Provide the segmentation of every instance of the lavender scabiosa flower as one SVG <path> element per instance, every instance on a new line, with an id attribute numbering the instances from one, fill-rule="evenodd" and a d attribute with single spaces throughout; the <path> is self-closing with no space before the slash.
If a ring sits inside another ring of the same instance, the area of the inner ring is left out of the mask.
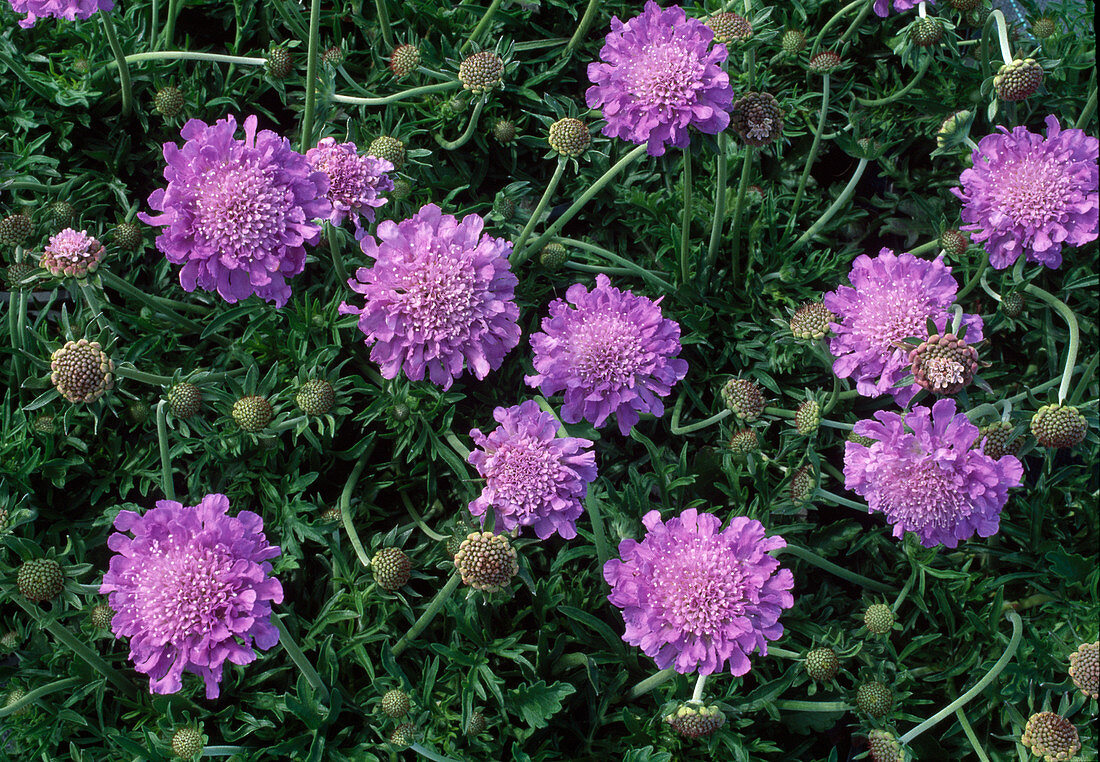
<path id="1" fill-rule="evenodd" d="M 25 18 L 19 21 L 19 26 L 26 28 L 33 27 L 39 18 L 53 17 L 70 21 L 87 19 L 99 11 L 111 11 L 114 7 L 114 0 L 9 0 L 11 6 L 15 12 L 28 14 Z"/>
<path id="2" fill-rule="evenodd" d="M 87 234 L 87 230 L 77 231 L 71 228 L 67 228 L 50 237 L 49 244 L 44 247 L 39 265 L 57 277 L 84 277 L 96 271 L 103 257 L 104 247 L 97 239 Z"/>
<path id="3" fill-rule="evenodd" d="M 593 85 L 585 92 L 588 107 L 602 109 L 606 123 L 602 133 L 638 144 L 646 143 L 648 155 L 663 155 L 667 144 L 682 148 L 689 144 L 688 127 L 693 126 L 703 133 L 716 134 L 728 127 L 732 93 L 728 76 L 719 65 L 728 58 L 727 48 L 720 43 L 709 48 L 715 33 L 701 21 L 687 17 L 683 9 L 676 5 L 663 9 L 650 0 L 640 15 L 624 23 L 614 16 L 599 61 L 588 64 L 588 76 Z"/>
<path id="4" fill-rule="evenodd" d="M 767 654 L 767 641 L 779 638 L 784 628 L 777 622 L 782 609 L 793 606 L 791 571 L 779 568 L 779 561 L 766 554 L 787 544 L 780 536 L 766 538 L 762 523 L 745 517 L 734 517 L 723 531 L 718 517 L 689 509 L 665 523 L 656 509 L 642 519 L 648 533 L 641 543 L 626 538 L 619 545 L 620 558 L 607 561 L 603 576 L 612 588 L 608 600 L 622 610 L 626 626 L 623 640 L 642 649 L 662 669 L 672 666 L 677 672 L 709 674 L 728 668 L 733 675 L 740 676 L 750 671 L 749 653 Z"/>
<path id="5" fill-rule="evenodd" d="M 1007 454 L 995 459 L 972 447 L 980 437 L 979 429 L 963 413 L 957 413 L 954 399 L 941 399 L 930 408 L 917 405 L 903 416 L 886 410 L 874 413 L 875 419 L 856 422 L 854 434 L 876 440 L 870 446 L 850 441 L 845 443 L 844 485 L 866 499 L 871 512 L 882 512 L 893 528 L 893 536 L 900 538 L 908 531 L 916 533 L 925 548 L 942 544 L 952 549 L 975 534 L 985 538 L 998 532 L 1000 514 L 1008 498 L 1007 489 L 1021 484 L 1022 466 L 1017 457 Z"/>
<path id="6" fill-rule="evenodd" d="M 990 264 L 997 269 L 1009 268 L 1023 253 L 1027 260 L 1055 269 L 1061 265 L 1063 244 L 1078 246 L 1098 238 L 1099 176 L 1097 165 L 1099 140 L 1078 129 L 1062 130 L 1056 116 L 1046 116 L 1047 138 L 1019 126 L 1010 132 L 1005 128 L 981 139 L 972 154 L 972 166 L 960 174 L 961 188 L 950 189 L 963 203 L 961 214 L 965 230 L 974 231 L 973 241 L 982 244 L 990 256 Z"/>
<path id="7" fill-rule="evenodd" d="M 891 0 L 874 0 L 873 10 L 876 15 L 884 18 L 888 16 L 891 10 Z M 892 0 L 892 7 L 894 11 L 901 12 L 911 10 L 919 5 L 920 0 Z M 934 0 L 928 0 L 928 5 L 934 5 Z"/>
<path id="8" fill-rule="evenodd" d="M 830 350 L 836 359 L 832 369 L 839 378 L 854 377 L 859 394 L 873 397 L 889 392 L 900 405 L 906 405 L 920 388 L 916 384 L 900 387 L 894 385 L 910 373 L 909 348 L 900 343 L 908 337 L 928 337 L 927 321 L 931 318 L 942 336 L 950 322 L 949 312 L 959 286 L 942 259 L 924 260 L 907 253 L 897 255 L 884 247 L 875 259 L 863 254 L 856 258 L 849 276 L 852 287 L 842 286 L 823 296 L 823 305 L 837 317 L 830 325 L 835 334 L 830 340 Z M 978 315 L 964 315 L 961 323 L 967 327 L 966 341 L 972 345 L 981 340 L 983 323 Z"/>
<path id="9" fill-rule="evenodd" d="M 368 222 L 373 222 L 375 218 L 374 209 L 388 202 L 379 195 L 393 190 L 393 182 L 387 173 L 394 170 L 393 164 L 388 160 L 369 155 L 359 155 L 355 144 L 351 142 L 337 144 L 333 137 L 326 137 L 305 154 L 313 171 L 322 172 L 330 179 L 326 196 L 332 205 L 332 212 L 327 219 L 334 225 L 339 226 L 347 216 L 352 219 L 356 232 L 360 230 L 359 215 L 365 216 Z"/>
<path id="10" fill-rule="evenodd" d="M 231 115 L 210 125 L 193 118 L 182 127 L 183 147 L 170 142 L 163 145 L 167 188 L 153 191 L 148 204 L 161 215 L 137 214 L 143 222 L 166 227 L 156 240 L 157 247 L 173 264 L 183 264 L 178 280 L 188 293 L 198 288 L 215 291 L 230 304 L 255 294 L 281 308 L 292 293 L 285 279 L 301 273 L 305 263 L 304 243 L 316 244 L 322 227 L 315 220 L 330 216 L 333 207 L 325 195 L 329 180 L 323 172 L 312 171 L 305 156 L 292 150 L 288 140 L 268 130 L 257 131 L 257 118 L 249 115 L 244 122 L 244 140 L 235 138 L 236 119 Z"/>
<path id="11" fill-rule="evenodd" d="M 359 243 L 363 252 L 376 261 L 371 268 L 360 268 L 348 285 L 367 299 L 362 309 L 341 303 L 339 314 L 359 314 L 358 326 L 372 347 L 370 359 L 380 364 L 383 377 L 392 379 L 402 370 L 410 380 L 423 380 L 426 371 L 432 383 L 448 389 L 467 366 L 479 380 L 500 366 L 505 355 L 518 344 L 521 332 L 517 324 L 519 309 L 513 299 L 517 280 L 507 259 L 512 247 L 507 241 L 482 234 L 484 219 L 473 213 L 459 221 L 433 204 L 426 204 L 412 217 L 398 223 L 383 221 L 376 230 L 380 243 L 367 234 Z"/>
<path id="12" fill-rule="evenodd" d="M 529 525 L 540 539 L 546 539 L 556 533 L 566 540 L 576 537 L 575 521 L 583 512 L 582 500 L 587 492 L 587 486 L 598 475 L 591 440 L 572 437 L 558 437 L 561 426 L 550 412 L 543 412 L 535 401 L 529 400 L 510 408 L 496 407 L 493 416 L 500 426 L 487 435 L 475 428 L 469 433 L 478 448 L 467 459 L 487 481 L 480 496 L 469 504 L 470 513 L 484 520 L 487 509 L 492 508 L 503 529 L 509 531 Z"/>
<path id="13" fill-rule="evenodd" d="M 108 537 L 108 547 L 115 552 L 100 588 L 115 613 L 111 623 L 115 637 L 130 637 L 130 658 L 137 671 L 150 676 L 150 693 L 168 694 L 181 690 L 184 670 L 204 677 L 207 698 L 218 698 L 224 662 L 245 665 L 257 658 L 252 646 L 266 651 L 279 641 L 278 629 L 271 623 L 271 604 L 283 601 L 281 582 L 271 576 L 270 559 L 280 555 L 280 548 L 267 543 L 260 515 L 242 510 L 234 518 L 227 515 L 230 500 L 223 494 L 208 494 L 195 507 L 164 499 L 143 515 L 127 510 L 119 511 L 113 525 L 119 532 Z"/>
<path id="14" fill-rule="evenodd" d="M 607 276 L 600 273 L 591 292 L 582 284 L 574 284 L 566 292 L 566 301 L 557 299 L 549 305 L 550 316 L 541 320 L 542 331 L 531 335 L 536 374 L 525 378 L 528 386 L 537 386 L 546 397 L 563 390 L 562 419 L 569 424 L 587 420 L 599 429 L 614 412 L 621 434 L 627 435 L 642 413 L 663 414 L 664 406 L 660 398 L 669 394 L 672 386 L 686 376 L 688 363 L 677 357 L 681 349 L 679 324 L 662 316 L 659 302 L 612 287 Z"/>

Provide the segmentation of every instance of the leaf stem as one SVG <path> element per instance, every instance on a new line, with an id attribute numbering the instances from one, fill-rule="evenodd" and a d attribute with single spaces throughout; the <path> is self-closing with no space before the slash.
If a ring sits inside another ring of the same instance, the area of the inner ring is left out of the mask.
<path id="1" fill-rule="evenodd" d="M 0 718 L 7 716 L 31 704 L 44 696 L 63 690 L 76 687 L 84 682 L 81 678 L 64 678 L 47 684 L 30 691 L 18 701 L 0 708 Z"/>
<path id="2" fill-rule="evenodd" d="M 563 56 L 568 56 L 579 46 L 588 30 L 595 17 L 600 5 L 600 0 L 590 0 L 578 25 L 563 52 Z"/>
<path id="3" fill-rule="evenodd" d="M 431 622 L 443 607 L 461 582 L 461 577 L 457 569 L 451 576 L 444 587 L 440 589 L 427 608 L 402 637 L 397 641 L 392 650 L 394 657 L 400 655 L 409 645 Z"/>
<path id="4" fill-rule="evenodd" d="M 98 14 L 101 18 L 108 42 L 116 61 L 118 67 L 122 102 L 122 117 L 128 117 L 131 111 L 133 99 L 130 75 L 125 56 L 118 39 L 117 33 L 110 13 L 102 12 Z"/>
<path id="5" fill-rule="evenodd" d="M 812 551 L 802 547 L 788 543 L 786 546 L 775 551 L 775 555 L 786 553 L 794 556 L 818 568 L 848 581 L 878 592 L 889 593 L 893 592 L 892 588 L 885 584 L 850 571 L 844 568 L 824 559 Z"/>
<path id="6" fill-rule="evenodd" d="M 727 154 L 728 140 L 728 134 L 724 131 L 718 134 L 717 143 L 717 160 L 714 201 L 714 208 L 707 254 L 706 264 L 708 272 L 713 266 L 717 259 L 717 253 L 726 216 L 726 187 L 728 180 L 728 158 Z"/>
<path id="7" fill-rule="evenodd" d="M 389 52 L 394 48 L 394 40 L 391 27 L 386 0 L 375 0 L 376 11 L 378 18 L 380 32 L 384 44 Z"/>
<path id="8" fill-rule="evenodd" d="M 677 673 L 673 667 L 667 667 L 635 684 L 628 693 L 628 699 L 636 699 L 665 683 L 674 677 Z"/>
<path id="9" fill-rule="evenodd" d="M 319 44 L 320 0 L 311 0 L 309 23 L 309 31 L 307 53 L 307 64 L 304 105 L 299 138 L 299 151 L 304 154 L 313 144 L 312 136 L 315 111 L 317 83 L 317 74 L 319 58 Z"/>

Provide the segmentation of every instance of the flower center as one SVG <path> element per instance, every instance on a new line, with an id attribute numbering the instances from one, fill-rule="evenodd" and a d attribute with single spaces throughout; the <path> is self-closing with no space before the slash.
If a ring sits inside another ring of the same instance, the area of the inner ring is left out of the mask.
<path id="1" fill-rule="evenodd" d="M 1040 157 L 1026 157 L 1018 161 L 1007 161 L 999 166 L 993 178 L 992 191 L 995 202 L 1001 212 L 1011 218 L 1016 225 L 1033 226 L 1042 225 L 1061 216 L 1065 212 L 1066 201 L 1072 190 L 1070 179 L 1066 176 L 1062 166 Z"/>
<path id="2" fill-rule="evenodd" d="M 315 162 L 314 169 L 323 172 L 329 177 L 330 183 L 327 195 L 331 200 L 350 206 L 357 202 L 367 179 L 367 173 L 363 163 L 354 156 L 333 151 Z"/>
<path id="3" fill-rule="evenodd" d="M 465 334 L 473 323 L 475 307 L 475 274 L 460 256 L 452 256 L 448 253 L 427 253 L 417 267 L 406 270 L 400 274 L 400 285 L 395 291 L 395 301 L 400 304 L 410 326 L 418 334 L 417 339 L 455 339 Z"/>
<path id="4" fill-rule="evenodd" d="M 537 510 L 555 490 L 556 463 L 547 449 L 530 440 L 504 443 L 497 451 L 488 465 L 487 480 L 501 499 L 530 512 Z"/>
<path id="5" fill-rule="evenodd" d="M 878 289 L 868 292 L 856 292 L 859 303 L 852 325 L 853 333 L 862 336 L 885 356 L 897 350 L 895 345 L 907 337 L 922 337 L 927 335 L 926 321 L 934 312 L 926 294 L 922 292 L 920 284 L 897 283 L 888 289 Z"/>
<path id="6" fill-rule="evenodd" d="M 275 249 L 287 228 L 286 211 L 289 193 L 284 189 L 275 186 L 268 172 L 248 160 L 207 170 L 198 182 L 195 206 L 195 227 L 204 239 L 217 248 L 219 252 L 239 261 L 251 262 L 261 253 Z"/>
<path id="7" fill-rule="evenodd" d="M 133 572 L 136 590 L 133 599 L 140 602 L 142 609 L 139 614 L 145 629 L 162 643 L 178 644 L 189 636 L 206 633 L 225 618 L 225 612 L 235 595 L 234 587 L 221 580 L 231 578 L 233 560 L 223 545 L 211 547 L 154 547 L 144 566 Z"/>
<path id="8" fill-rule="evenodd" d="M 675 109 L 691 103 L 695 98 L 695 91 L 701 87 L 700 81 L 704 67 L 699 58 L 698 52 L 673 40 L 657 44 L 651 43 L 642 48 L 640 55 L 630 62 L 625 73 L 625 83 L 629 91 L 638 99 L 659 107 Z"/>
<path id="9" fill-rule="evenodd" d="M 893 523 L 902 523 L 908 530 L 919 531 L 930 527 L 950 529 L 956 526 L 961 518 L 968 516 L 972 508 L 959 492 L 952 474 L 931 460 L 915 461 L 901 461 L 885 466 L 887 472 L 884 482 L 889 485 L 882 497 L 882 510 L 891 517 Z"/>
<path id="10" fill-rule="evenodd" d="M 949 356 L 936 356 L 926 361 L 922 366 L 924 373 L 933 383 L 933 387 L 937 389 L 945 389 L 964 382 L 966 378 L 964 366 L 953 357 Z"/>
<path id="11" fill-rule="evenodd" d="M 679 548 L 676 555 L 665 555 L 663 567 L 657 570 L 653 580 L 653 597 L 656 611 L 667 624 L 679 631 L 699 636 L 718 636 L 723 626 L 734 618 L 745 614 L 746 600 L 743 570 L 738 563 L 719 547 L 706 547 L 707 539 L 700 539 L 695 545 Z"/>
<path id="12" fill-rule="evenodd" d="M 583 315 L 580 324 L 572 324 L 571 349 L 574 373 L 590 384 L 603 383 L 615 388 L 633 385 L 635 375 L 641 368 L 644 357 L 641 340 L 635 325 L 622 319 L 619 315 L 604 313 L 588 313 Z"/>

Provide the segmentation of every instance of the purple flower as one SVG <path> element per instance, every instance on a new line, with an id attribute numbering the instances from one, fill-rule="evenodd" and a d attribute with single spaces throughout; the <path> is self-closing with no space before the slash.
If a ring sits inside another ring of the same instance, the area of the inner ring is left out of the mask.
<path id="1" fill-rule="evenodd" d="M 383 377 L 394 378 L 402 369 L 410 380 L 421 380 L 427 371 L 431 382 L 446 389 L 462 374 L 465 363 L 479 380 L 501 365 L 505 355 L 518 344 L 521 332 L 517 324 L 519 309 L 513 300 L 517 280 L 507 259 L 512 247 L 507 241 L 482 234 L 484 220 L 476 214 L 467 215 L 460 223 L 453 215 L 442 214 L 438 205 L 426 204 L 413 217 L 400 222 L 384 221 L 376 229 L 380 244 L 369 234 L 360 241 L 362 251 L 376 261 L 371 268 L 360 268 L 348 286 L 367 297 L 363 309 L 341 303 L 339 314 L 359 314 L 358 326 L 372 347 L 370 359 L 380 364 Z"/>
<path id="2" fill-rule="evenodd" d="M 750 670 L 748 655 L 754 651 L 767 655 L 767 641 L 779 638 L 784 630 L 778 619 L 782 609 L 793 606 L 791 571 L 779 568 L 779 561 L 766 554 L 787 544 L 780 536 L 766 538 L 762 523 L 745 517 L 734 517 L 726 529 L 719 531 L 722 522 L 715 516 L 689 509 L 665 524 L 657 510 L 651 511 L 642 519 L 648 531 L 643 541 L 623 540 L 619 546 L 620 559 L 609 560 L 604 567 L 604 578 L 612 587 L 608 600 L 622 610 L 626 626 L 623 638 L 653 658 L 659 668 L 675 667 L 676 672 L 710 674 L 724 669 L 728 661 L 731 674 L 741 676 Z"/>
<path id="3" fill-rule="evenodd" d="M 693 126 L 703 133 L 716 134 L 728 127 L 732 95 L 729 77 L 719 66 L 728 56 L 726 47 L 719 43 L 708 49 L 714 37 L 713 31 L 700 21 L 686 17 L 684 10 L 677 5 L 662 9 L 651 0 L 642 14 L 624 23 L 614 16 L 600 55 L 601 61 L 588 64 L 588 76 L 593 85 L 585 93 L 589 108 L 601 108 L 606 122 L 602 133 L 638 144 L 647 143 L 648 155 L 663 155 L 667 144 L 682 148 L 689 144 L 688 127 Z"/>
<path id="4" fill-rule="evenodd" d="M 499 528 L 511 531 L 529 525 L 540 539 L 546 539 L 556 532 L 565 540 L 576 537 L 575 521 L 583 512 L 582 500 L 587 492 L 587 484 L 595 480 L 597 473 L 592 443 L 589 439 L 556 436 L 561 428 L 551 413 L 541 411 L 537 403 L 530 400 L 509 408 L 496 407 L 493 418 L 501 425 L 487 436 L 478 429 L 471 430 L 470 435 L 479 449 L 472 452 L 467 459 L 487 481 L 480 496 L 468 505 L 470 512 L 483 520 L 487 509 L 493 508 Z"/>
<path id="5" fill-rule="evenodd" d="M 1098 238 L 1098 140 L 1079 129 L 1061 130 L 1058 120 L 1052 115 L 1046 118 L 1047 138 L 1029 131 L 1022 126 L 985 136 L 972 153 L 972 167 L 963 171 L 960 177 L 961 187 L 950 190 L 963 201 L 961 216 L 966 224 L 961 229 L 974 231 L 973 241 L 984 244 L 994 268 L 1003 269 L 1012 265 L 1022 253 L 1030 260 L 1055 269 L 1062 263 L 1062 244 L 1078 246 Z"/>
<path id="6" fill-rule="evenodd" d="M 359 215 L 364 215 L 369 223 L 375 220 L 374 208 L 381 207 L 388 201 L 378 195 L 393 190 L 393 182 L 387 173 L 395 168 L 388 160 L 369 155 L 359 155 L 355 144 L 350 142 L 337 144 L 333 137 L 326 137 L 305 154 L 313 171 L 323 172 L 329 179 L 327 197 L 332 205 L 332 212 L 328 219 L 333 225 L 340 225 L 347 216 L 351 218 L 356 230 L 360 230 Z"/>
<path id="7" fill-rule="evenodd" d="M 873 414 L 878 421 L 864 420 L 855 424 L 855 434 L 877 440 L 870 448 L 854 442 L 845 443 L 845 486 L 866 498 L 871 512 L 882 511 L 893 527 L 893 536 L 901 538 L 906 531 L 916 532 L 925 548 L 942 544 L 950 548 L 976 534 L 985 538 L 998 532 L 1000 513 L 1007 500 L 1007 490 L 1021 483 L 1022 465 L 1012 454 L 996 459 L 972 448 L 979 438 L 979 429 L 962 413 L 957 414 L 954 399 L 941 399 L 931 408 L 916 406 L 904 416 L 883 410 Z"/>
<path id="8" fill-rule="evenodd" d="M 884 18 L 888 16 L 890 12 L 890 0 L 874 0 L 873 10 L 876 15 Z M 900 12 L 907 11 L 919 5 L 920 0 L 893 0 L 893 10 Z M 934 0 L 928 0 L 928 5 L 935 5 Z"/>
<path id="9" fill-rule="evenodd" d="M 272 567 L 268 560 L 280 555 L 280 548 L 267 543 L 260 515 L 242 510 L 234 518 L 227 515 L 230 500 L 223 494 L 209 494 L 196 506 L 186 507 L 175 501 L 163 500 L 143 515 L 123 509 L 114 520 L 116 530 L 132 533 L 133 538 L 117 532 L 108 538 L 108 547 L 115 552 L 99 591 L 109 595 L 109 604 L 115 612 L 111 625 L 116 638 L 130 637 L 130 658 L 137 671 L 150 676 L 150 693 L 169 694 L 181 690 L 184 670 L 204 677 L 207 698 L 218 698 L 224 662 L 245 665 L 257 658 L 252 646 L 266 651 L 279 641 L 279 633 L 271 621 L 271 604 L 283 601 L 282 584 L 270 575 Z"/>
<path id="10" fill-rule="evenodd" d="M 583 419 L 601 428 L 610 414 L 614 413 L 621 433 L 626 436 L 639 419 L 639 413 L 652 413 L 659 418 L 665 410 L 659 397 L 667 396 L 673 386 L 687 374 L 688 363 L 677 357 L 681 349 L 679 324 L 662 316 L 659 302 L 611 287 L 607 275 L 599 274 L 591 292 L 582 284 L 574 284 L 565 292 L 568 303 L 558 298 L 549 305 L 550 316 L 541 321 L 542 332 L 531 335 L 536 375 L 525 377 L 527 385 L 538 386 L 545 397 L 564 390 L 561 416 L 566 423 L 575 423 Z"/>
<path id="11" fill-rule="evenodd" d="M 266 129 L 257 133 L 257 118 L 251 115 L 244 120 L 245 139 L 235 139 L 236 119 L 230 115 L 211 126 L 197 119 L 187 121 L 180 133 L 186 142 L 181 148 L 170 142 L 163 145 L 167 188 L 154 191 L 149 198 L 150 207 L 164 213 L 156 216 L 141 213 L 138 218 L 150 224 L 166 226 L 156 240 L 157 247 L 173 264 L 183 264 L 178 280 L 188 293 L 197 287 L 216 291 L 230 304 L 255 294 L 281 308 L 292 294 L 286 279 L 302 272 L 305 263 L 304 243 L 316 244 L 322 227 L 315 221 L 333 213 L 325 194 L 329 185 L 325 173 L 312 171 L 305 156 L 292 150 L 288 140 Z"/>
<path id="12" fill-rule="evenodd" d="M 55 276 L 84 277 L 90 273 L 95 272 L 103 258 L 104 248 L 96 238 L 88 235 L 86 230 L 78 231 L 71 228 L 66 228 L 50 237 L 49 244 L 45 246 L 39 265 Z"/>
<path id="13" fill-rule="evenodd" d="M 62 18 L 70 21 L 89 18 L 98 11 L 111 11 L 114 7 L 114 0 L 9 0 L 14 12 L 27 14 L 26 18 L 19 21 L 19 25 L 24 28 L 33 27 L 37 19 L 48 17 Z"/>
<path id="14" fill-rule="evenodd" d="M 830 350 L 836 359 L 833 366 L 834 373 L 841 378 L 854 377 L 859 394 L 872 397 L 890 392 L 899 405 L 906 405 L 920 388 L 915 384 L 899 387 L 894 385 L 910 373 L 909 349 L 899 346 L 908 337 L 927 338 L 927 322 L 930 317 L 942 335 L 951 319 L 950 311 L 959 287 L 941 257 L 931 261 L 920 259 L 908 253 L 897 255 L 885 247 L 874 259 L 864 254 L 856 258 L 849 277 L 852 287 L 840 286 L 836 291 L 824 295 L 823 302 L 838 318 L 830 324 L 835 334 L 830 340 Z M 983 322 L 978 315 L 963 315 L 967 343 L 973 345 L 982 339 Z"/>

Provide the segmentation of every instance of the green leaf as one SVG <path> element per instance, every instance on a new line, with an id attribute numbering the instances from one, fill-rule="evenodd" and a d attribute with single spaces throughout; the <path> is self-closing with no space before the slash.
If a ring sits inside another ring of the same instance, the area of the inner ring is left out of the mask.
<path id="1" fill-rule="evenodd" d="M 508 692 L 509 701 L 505 702 L 508 709 L 522 718 L 531 728 L 547 728 L 549 718 L 561 710 L 562 700 L 576 692 L 574 686 L 558 682 L 548 685 L 541 680 L 535 684 L 523 686 Z"/>

